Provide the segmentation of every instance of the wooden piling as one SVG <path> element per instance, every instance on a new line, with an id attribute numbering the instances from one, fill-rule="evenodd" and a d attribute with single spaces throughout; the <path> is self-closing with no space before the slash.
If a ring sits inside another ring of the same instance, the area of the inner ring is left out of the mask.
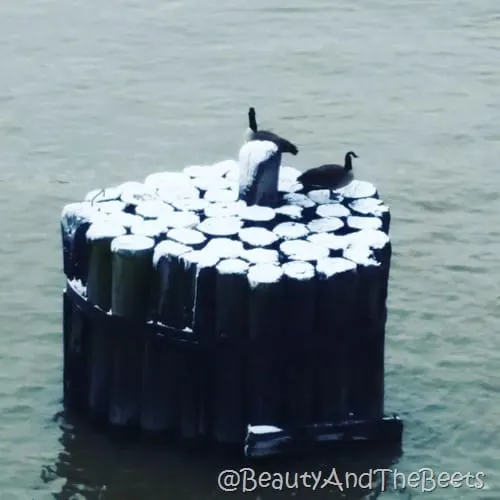
<path id="1" fill-rule="evenodd" d="M 112 311 L 113 315 L 129 319 L 135 322 L 144 322 L 147 316 L 149 299 L 150 285 L 152 274 L 152 262 L 154 242 L 151 238 L 131 235 L 126 235 L 114 239 L 111 245 L 112 259 Z M 141 331 L 131 330 L 113 332 L 115 341 L 109 412 L 109 420 L 112 425 L 124 427 L 134 427 L 139 424 L 141 401 L 142 372 L 145 341 Z"/>
<path id="2" fill-rule="evenodd" d="M 356 418 L 379 418 L 383 415 L 384 407 L 384 346 L 386 310 L 385 311 L 386 281 L 387 274 L 385 267 L 375 258 L 369 240 L 365 241 L 358 240 L 345 249 L 343 253 L 344 257 L 356 263 L 359 278 L 356 290 L 356 313 L 352 328 L 351 343 L 349 347 L 349 358 L 351 369 L 349 374 L 350 386 L 348 399 L 350 410 Z"/>
<path id="3" fill-rule="evenodd" d="M 85 285 L 87 280 L 89 251 L 86 240 L 86 234 L 93 220 L 99 219 L 99 213 L 89 202 L 67 204 L 63 209 L 61 217 L 61 234 L 63 250 L 63 267 L 65 275 L 70 279 L 78 279 Z"/>
<path id="4" fill-rule="evenodd" d="M 208 356 L 207 346 L 211 344 L 215 336 L 216 314 L 216 272 L 215 267 L 221 258 L 215 246 L 211 250 L 206 247 L 202 250 L 183 254 L 186 283 L 192 284 L 192 289 L 189 285 L 183 289 L 188 292 L 185 296 L 184 309 L 191 328 L 191 338 L 198 342 L 199 349 L 183 349 L 184 356 L 182 366 L 183 388 L 181 392 L 180 405 L 182 413 L 181 433 L 186 438 L 198 438 L 204 441 L 211 437 L 213 408 L 214 378 L 213 356 Z"/>
<path id="5" fill-rule="evenodd" d="M 174 241 L 167 240 L 158 245 L 154 250 L 153 264 L 155 271 L 155 280 L 159 285 L 157 290 L 158 296 L 156 315 L 157 320 L 162 324 L 176 328 L 182 328 L 184 318 L 182 305 L 183 295 L 182 291 L 184 270 L 184 266 L 180 259 L 181 255 L 188 252 L 194 248 Z"/>
<path id="6" fill-rule="evenodd" d="M 167 337 L 161 334 L 149 337 L 146 344 L 142 380 L 142 389 L 141 412 L 140 418 L 141 428 L 149 432 L 173 432 L 180 422 L 179 399 L 179 384 L 180 378 L 177 346 Z M 190 247 L 168 240 L 157 245 L 154 250 L 152 261 L 154 271 L 152 304 L 154 312 L 154 318 L 168 324 L 170 320 L 169 315 L 170 310 L 169 296 L 174 296 L 173 283 L 179 275 L 179 268 L 178 257 L 189 251 Z M 170 317 L 176 317 L 178 311 L 173 311 Z"/>
<path id="7" fill-rule="evenodd" d="M 315 269 L 309 262 L 299 261 L 291 261 L 282 265 L 283 275 L 283 301 L 282 320 L 283 336 L 281 344 L 281 378 L 282 418 L 291 426 L 301 426 L 313 421 L 313 397 L 315 390 L 313 382 L 313 369 L 317 353 L 314 349 L 314 328 L 316 287 L 315 280 Z"/>
<path id="8" fill-rule="evenodd" d="M 267 141 L 250 141 L 242 146 L 239 153 L 240 174 L 239 185 L 239 198 L 247 203 L 247 205 L 260 205 L 270 207 L 276 206 L 278 199 L 278 186 L 279 170 L 281 162 L 281 153 L 278 148 L 274 143 Z"/>
<path id="9" fill-rule="evenodd" d="M 114 238 L 124 235 L 127 231 L 121 226 L 110 222 L 108 223 L 101 222 L 92 224 L 86 234 L 87 240 L 90 247 L 89 270 L 87 288 L 87 298 L 90 303 L 105 312 L 110 311 L 112 304 L 112 262 L 111 243 Z M 88 329 L 89 339 L 88 375 L 89 379 L 88 386 L 88 406 L 92 416 L 100 421 L 105 422 L 108 414 L 110 378 L 113 356 L 113 340 L 105 324 L 95 323 Z"/>
<path id="10" fill-rule="evenodd" d="M 353 333 L 352 329 L 354 317 L 358 313 L 355 301 L 358 279 L 355 263 L 343 258 L 328 258 L 318 261 L 316 267 L 317 279 L 314 333 L 313 338 L 319 348 L 315 366 L 314 388 L 316 392 L 314 414 L 314 420 L 320 422 L 334 422 L 347 419 L 350 409 L 349 404 L 350 378 L 355 370 L 359 369 L 358 360 L 352 358 L 350 349 L 364 350 L 364 346 L 357 344 L 358 338 L 353 339 Z"/>
<path id="11" fill-rule="evenodd" d="M 281 388 L 279 363 L 280 359 L 279 353 L 282 348 L 282 332 L 283 290 L 281 283 L 283 272 L 279 266 L 268 264 L 258 264 L 251 267 L 248 272 L 249 291 L 248 300 L 248 333 L 251 344 L 248 354 L 247 377 L 249 390 L 249 421 L 253 424 L 274 424 L 280 421 L 280 392 Z"/>
<path id="12" fill-rule="evenodd" d="M 230 444 L 238 444 L 244 438 L 246 425 L 245 415 L 246 383 L 244 370 L 246 357 L 243 349 L 247 334 L 248 323 L 247 302 L 248 289 L 247 272 L 250 264 L 240 259 L 224 259 L 216 266 L 216 328 L 217 348 L 215 352 L 214 367 L 214 385 L 212 415 L 213 434 L 217 443 Z"/>
<path id="13" fill-rule="evenodd" d="M 275 453 L 291 444 L 294 449 L 336 439 L 335 428 L 344 437 L 352 430 L 369 439 L 378 439 L 387 426 L 400 435 L 401 423 L 387 422 L 384 416 L 384 343 L 391 250 L 389 236 L 390 213 L 371 183 L 355 180 L 331 197 L 329 190 L 313 190 L 303 195 L 296 168 L 281 165 L 281 154 L 274 143 L 253 140 L 241 148 L 238 161 L 228 160 L 209 165 L 191 165 L 182 172 L 158 172 L 147 177 L 144 182 L 127 182 L 113 188 L 88 192 L 85 202 L 66 206 L 61 223 L 67 289 L 64 295 L 64 403 L 120 428 L 136 428 L 193 441 L 234 445 L 243 442 L 246 424 L 250 424 L 244 450 L 249 455 Z"/>

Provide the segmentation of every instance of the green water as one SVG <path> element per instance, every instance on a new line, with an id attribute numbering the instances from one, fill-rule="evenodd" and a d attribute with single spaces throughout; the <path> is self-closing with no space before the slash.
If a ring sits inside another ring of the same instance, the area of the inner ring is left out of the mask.
<path id="1" fill-rule="evenodd" d="M 157 450 L 117 444 L 80 424 L 54 417 L 61 409 L 61 292 L 63 284 L 59 229 L 60 208 L 94 188 L 143 177 L 152 172 L 233 157 L 241 144 L 248 104 L 256 105 L 262 125 L 275 128 L 299 145 L 300 155 L 287 163 L 303 169 L 325 162 L 340 161 L 348 148 L 357 151 L 356 176 L 375 183 L 392 210 L 393 258 L 387 336 L 387 409 L 400 412 L 405 421 L 404 454 L 391 466 L 407 473 L 430 467 L 436 472 L 485 473 L 485 490 L 441 488 L 424 496 L 439 499 L 500 499 L 499 374 L 500 231 L 498 227 L 500 171 L 500 7 L 494 1 L 432 0 L 300 1 L 169 1 L 25 0 L 0 4 L 0 257 L 0 316 L 3 342 L 0 351 L 0 499 L 123 499 L 322 498 L 378 498 L 375 491 L 334 492 L 290 489 L 280 493 L 269 488 L 226 494 L 217 487 L 217 473 L 232 464 L 178 456 Z M 360 471 L 386 465 L 384 457 L 377 456 L 354 462 L 346 458 L 325 459 L 323 466 Z M 419 497 L 418 488 L 380 494 L 380 499 Z M 318 464 L 300 464 L 298 470 L 316 469 Z"/>

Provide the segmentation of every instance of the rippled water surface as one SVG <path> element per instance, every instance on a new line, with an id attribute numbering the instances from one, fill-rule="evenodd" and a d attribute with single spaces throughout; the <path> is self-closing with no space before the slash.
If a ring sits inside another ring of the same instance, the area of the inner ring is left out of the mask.
<path id="1" fill-rule="evenodd" d="M 169 1 L 26 0 L 0 3 L 0 258 L 0 313 L 2 333 L 0 356 L 0 499 L 79 498 L 139 499 L 272 498 L 278 493 L 268 490 L 228 494 L 217 489 L 216 473 L 231 463 L 177 456 L 154 449 L 116 443 L 56 414 L 61 411 L 61 299 L 62 281 L 59 218 L 63 204 L 80 198 L 92 188 L 144 177 L 150 172 L 232 157 L 241 143 L 249 103 L 257 107 L 262 124 L 275 128 L 298 143 L 302 152 L 289 163 L 303 169 L 320 163 L 340 160 L 347 149 L 354 149 L 361 158 L 355 165 L 357 177 L 374 182 L 392 209 L 394 252 L 387 337 L 387 410 L 400 412 L 405 420 L 404 453 L 392 466 L 408 473 L 427 466 L 438 472 L 485 472 L 486 490 L 444 488 L 426 495 L 438 499 L 500 499 L 500 335 L 500 250 L 498 220 L 500 209 L 500 5 L 490 0 L 428 0 L 304 1 Z M 359 471 L 390 464 L 391 457 L 325 459 L 324 465 Z M 303 489 L 283 492 L 289 498 L 341 498 L 341 493 Z M 384 493 L 379 498 L 416 498 L 418 490 Z M 377 491 L 348 491 L 347 498 L 377 498 Z M 316 468 L 316 464 L 296 465 L 297 470 Z"/>

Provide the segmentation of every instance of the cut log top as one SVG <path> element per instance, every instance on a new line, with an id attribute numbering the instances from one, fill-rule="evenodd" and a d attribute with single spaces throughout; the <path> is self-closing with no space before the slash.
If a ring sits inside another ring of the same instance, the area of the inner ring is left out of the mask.
<path id="1" fill-rule="evenodd" d="M 130 181 L 132 182 L 127 182 L 118 187 L 120 191 L 120 199 L 127 204 L 133 205 L 137 205 L 141 202 L 151 200 L 156 198 L 156 192 L 152 187 L 142 183 L 136 182 Z"/>
<path id="2" fill-rule="evenodd" d="M 246 221 L 255 222 L 268 222 L 272 221 L 275 217 L 276 213 L 272 208 L 263 206 L 255 205 L 250 206 L 243 206 L 239 214 L 242 220 Z"/>
<path id="3" fill-rule="evenodd" d="M 316 203 L 309 196 L 299 193 L 288 193 L 283 196 L 283 201 L 285 204 L 297 206 L 304 208 L 312 208 L 316 206 Z"/>
<path id="4" fill-rule="evenodd" d="M 145 236 L 152 237 L 156 237 L 162 233 L 166 231 L 166 227 L 163 221 L 154 219 L 145 220 L 140 218 L 131 225 L 130 230 L 132 234 Z"/>
<path id="5" fill-rule="evenodd" d="M 267 284 L 278 283 L 281 279 L 283 275 L 283 271 L 278 265 L 270 264 L 258 264 L 251 266 L 248 272 L 248 280 L 251 288 L 255 288 L 263 284 Z"/>
<path id="6" fill-rule="evenodd" d="M 166 240 L 158 244 L 155 248 L 153 256 L 153 265 L 156 269 L 161 258 L 166 255 L 172 255 L 177 257 L 191 250 L 189 246 L 170 240 Z"/>
<path id="7" fill-rule="evenodd" d="M 90 241 L 109 240 L 126 234 L 126 230 L 124 226 L 121 225 L 110 220 L 111 221 L 101 221 L 91 224 L 91 225 L 86 233 L 86 238 Z"/>
<path id="8" fill-rule="evenodd" d="M 343 251 L 343 256 L 361 266 L 366 267 L 374 266 L 377 267 L 381 264 L 374 258 L 372 250 L 368 246 L 360 245 L 361 244 L 356 245 L 350 245 L 345 249 Z"/>
<path id="9" fill-rule="evenodd" d="M 282 267 L 283 273 L 288 278 L 301 281 L 313 279 L 315 275 L 315 271 L 313 265 L 307 262 L 297 260 L 285 263 Z"/>
<path id="10" fill-rule="evenodd" d="M 109 201 L 104 201 L 99 203 L 99 210 L 104 213 L 106 214 L 110 214 L 119 213 L 124 210 L 127 205 L 126 203 L 120 200 L 107 200 Z"/>
<path id="11" fill-rule="evenodd" d="M 153 239 L 145 236 L 135 235 L 124 235 L 116 238 L 112 241 L 111 248 L 111 253 L 118 253 L 124 255 L 133 255 L 154 249 L 155 243 Z"/>
<path id="12" fill-rule="evenodd" d="M 382 226 L 382 222 L 380 218 L 372 216 L 349 216 L 347 219 L 347 225 L 352 228 L 357 229 L 380 229 Z"/>
<path id="13" fill-rule="evenodd" d="M 302 219 L 303 208 L 299 206 L 295 205 L 283 205 L 275 209 L 276 214 L 284 216 L 286 218 L 297 221 Z"/>
<path id="14" fill-rule="evenodd" d="M 348 239 L 350 240 L 351 244 L 355 244 L 364 245 L 372 249 L 382 249 L 391 241 L 388 235 L 382 231 L 378 230 L 369 229 L 365 229 L 348 235 Z"/>
<path id="15" fill-rule="evenodd" d="M 322 217 L 324 218 L 319 218 L 312 221 L 307 225 L 307 228 L 310 232 L 315 233 L 333 232 L 343 227 L 344 223 L 340 218 L 334 217 Z"/>
<path id="16" fill-rule="evenodd" d="M 354 180 L 344 187 L 336 191 L 345 198 L 350 199 L 357 199 L 364 198 L 377 197 L 377 191 L 374 185 L 368 182 L 354 179 Z"/>
<path id="17" fill-rule="evenodd" d="M 198 213 L 204 212 L 210 203 L 206 199 L 202 198 L 182 198 L 178 199 L 172 199 L 171 204 L 176 210 L 183 211 L 190 211 Z"/>
<path id="18" fill-rule="evenodd" d="M 250 227 L 241 229 L 238 235 L 241 241 L 251 246 L 256 247 L 267 247 L 272 245 L 278 241 L 279 237 L 273 232 L 264 228 L 254 227 Z"/>
<path id="19" fill-rule="evenodd" d="M 321 204 L 316 208 L 316 212 L 317 216 L 326 218 L 331 217 L 347 217 L 351 215 L 351 211 L 345 206 L 339 203 L 334 203 L 330 204 Z"/>
<path id="20" fill-rule="evenodd" d="M 355 200 L 349 203 L 349 207 L 355 212 L 360 214 L 365 215 L 381 216 L 389 211 L 389 207 L 382 202 L 382 200 L 375 198 L 364 198 L 362 199 Z"/>
<path id="21" fill-rule="evenodd" d="M 308 235 L 309 231 L 306 225 L 302 223 L 296 222 L 283 222 L 285 223 L 278 224 L 273 230 L 278 237 L 285 240 L 289 239 L 290 240 L 302 238 Z"/>
<path id="22" fill-rule="evenodd" d="M 167 215 L 173 212 L 174 208 L 170 205 L 160 200 L 154 199 L 156 200 L 149 200 L 139 203 L 135 208 L 135 213 L 145 219 L 157 219 Z"/>
<path id="23" fill-rule="evenodd" d="M 311 261 L 316 261 L 325 258 L 329 256 L 329 250 L 327 247 L 316 244 L 306 240 L 290 240 L 281 243 L 280 250 L 286 257 L 292 260 Z"/>
<path id="24" fill-rule="evenodd" d="M 235 258 L 239 257 L 243 254 L 244 248 L 242 242 L 229 239 L 230 238 L 216 238 L 209 241 L 203 250 L 207 252 L 218 256 L 221 258 Z"/>
<path id="25" fill-rule="evenodd" d="M 253 264 L 261 264 L 266 263 L 271 264 L 279 262 L 279 255 L 278 251 L 270 249 L 260 248 L 252 248 L 243 252 L 242 257 L 249 262 Z"/>
<path id="26" fill-rule="evenodd" d="M 340 195 L 339 191 L 334 191 L 336 197 L 332 199 L 330 190 L 324 189 L 318 189 L 316 190 L 311 190 L 308 194 L 309 199 L 313 201 L 315 204 L 322 205 L 334 204 L 336 205 L 343 201 L 344 197 Z"/>
<path id="27" fill-rule="evenodd" d="M 225 259 L 219 262 L 216 267 L 218 273 L 223 274 L 246 274 L 249 268 L 249 263 L 248 263 L 241 259 L 236 259 Z"/>
<path id="28" fill-rule="evenodd" d="M 229 236 L 237 234 L 240 230 L 243 224 L 241 220 L 237 217 L 216 217 L 212 218 L 208 218 L 198 225 L 197 229 L 207 235 L 212 236 Z"/>
<path id="29" fill-rule="evenodd" d="M 204 196 L 204 200 L 205 199 L 212 202 L 233 202 L 238 200 L 238 193 L 236 190 L 226 189 L 208 189 Z"/>
<path id="30" fill-rule="evenodd" d="M 162 217 L 161 220 L 165 225 L 165 227 L 174 228 L 182 228 L 193 227 L 197 226 L 200 222 L 200 218 L 196 213 L 185 211 L 187 212 L 173 212 Z"/>
<path id="31" fill-rule="evenodd" d="M 232 217 L 237 216 L 241 213 L 242 208 L 246 206 L 243 201 L 235 201 L 233 202 L 215 202 L 208 204 L 204 210 L 205 217 Z"/>
<path id="32" fill-rule="evenodd" d="M 205 235 L 199 231 L 194 229 L 186 228 L 175 228 L 167 232 L 167 237 L 172 240 L 185 245 L 192 246 L 202 245 L 207 239 Z"/>
<path id="33" fill-rule="evenodd" d="M 331 258 L 322 259 L 317 262 L 316 269 L 317 273 L 320 278 L 330 278 L 335 275 L 350 271 L 354 271 L 356 268 L 356 263 L 347 259 L 338 257 L 340 258 L 329 257 Z"/>

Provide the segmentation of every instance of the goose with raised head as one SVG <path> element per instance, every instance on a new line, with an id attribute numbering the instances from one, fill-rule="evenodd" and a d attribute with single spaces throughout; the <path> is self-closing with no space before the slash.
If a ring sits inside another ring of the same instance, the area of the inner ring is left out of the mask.
<path id="1" fill-rule="evenodd" d="M 293 155 L 298 155 L 298 149 L 296 145 L 274 133 L 266 130 L 259 130 L 257 124 L 255 108 L 250 106 L 248 113 L 249 125 L 246 135 L 246 141 L 258 140 L 265 141 L 269 141 L 275 143 L 278 147 L 281 153 L 289 153 Z"/>

